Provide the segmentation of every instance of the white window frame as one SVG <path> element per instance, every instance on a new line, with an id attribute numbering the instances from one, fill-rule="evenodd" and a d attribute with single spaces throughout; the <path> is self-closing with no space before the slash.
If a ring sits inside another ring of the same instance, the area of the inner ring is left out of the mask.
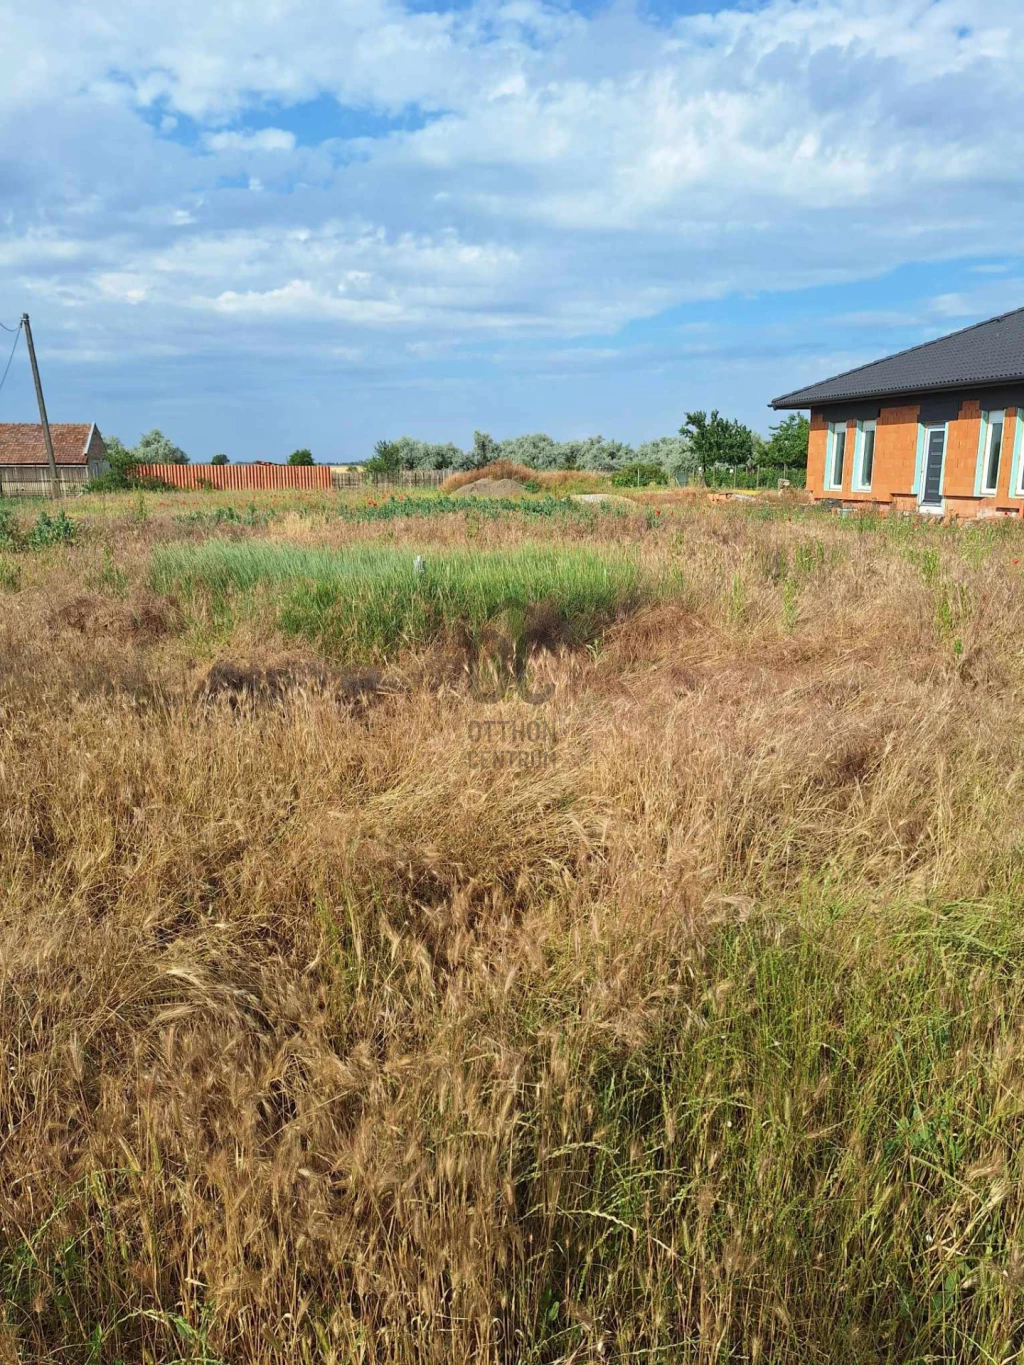
<path id="1" fill-rule="evenodd" d="M 847 454 L 847 448 L 849 441 L 848 422 L 829 422 L 824 483 L 825 491 L 842 491 L 842 474 L 838 483 L 834 479 L 837 438 L 840 429 L 844 434 L 843 469 L 845 474 Z"/>
<path id="2" fill-rule="evenodd" d="M 982 413 L 985 424 L 985 432 L 982 444 L 982 461 L 979 481 L 981 497 L 995 497 L 998 493 L 999 478 L 1001 473 L 1006 452 L 1006 418 L 1005 409 Z M 994 486 L 986 483 L 992 447 L 994 427 L 998 422 L 1001 430 L 1000 462 L 996 474 L 996 482 Z"/>
<path id="3" fill-rule="evenodd" d="M 851 487 L 853 491 L 864 492 L 870 491 L 872 485 L 875 459 L 877 455 L 877 422 L 874 418 L 857 422 L 855 440 L 854 461 L 852 473 Z M 864 480 L 864 461 L 867 443 L 867 435 L 869 431 L 874 435 L 874 444 L 872 470 L 872 479 Z"/>
<path id="4" fill-rule="evenodd" d="M 1020 458 L 1019 442 L 1021 438 L 1021 425 L 1024 420 L 1024 416 L 1020 407 L 1018 407 L 1011 425 L 1010 454 L 1011 463 L 1010 484 L 1012 497 L 1024 498 L 1024 459 Z M 1007 425 L 1004 418 L 1004 450 L 1007 437 Z M 1014 478 L 1014 468 L 1016 464 L 1016 478 Z"/>

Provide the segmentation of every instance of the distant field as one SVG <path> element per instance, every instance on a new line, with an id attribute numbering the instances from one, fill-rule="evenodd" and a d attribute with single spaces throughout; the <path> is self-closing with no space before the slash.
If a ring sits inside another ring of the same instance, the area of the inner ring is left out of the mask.
<path id="1" fill-rule="evenodd" d="M 579 504 L 549 489 L 522 503 L 445 496 L 129 494 L 51 504 L 0 504 L 0 1031 L 0 1361 L 500 1363 L 1012 1361 L 1024 1346 L 1024 730 L 1024 527 L 835 517 L 792 500 L 713 503 L 679 492 L 639 495 L 628 505 Z"/>

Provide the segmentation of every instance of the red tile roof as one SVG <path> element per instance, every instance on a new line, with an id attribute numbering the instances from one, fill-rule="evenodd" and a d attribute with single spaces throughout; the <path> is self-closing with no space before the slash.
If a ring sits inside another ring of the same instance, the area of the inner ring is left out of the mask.
<path id="1" fill-rule="evenodd" d="M 49 465 L 41 424 L 28 423 L 0 423 L 0 466 L 23 465 Z M 93 424 L 50 423 L 55 460 L 58 465 L 85 465 L 87 461 L 87 448 Z"/>

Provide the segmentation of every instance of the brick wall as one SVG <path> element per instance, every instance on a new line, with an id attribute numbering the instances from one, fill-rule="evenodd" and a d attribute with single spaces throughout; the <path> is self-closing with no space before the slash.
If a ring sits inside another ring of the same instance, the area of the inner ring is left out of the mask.
<path id="1" fill-rule="evenodd" d="M 913 491 L 918 447 L 920 404 L 882 406 L 877 422 L 872 488 L 866 492 L 852 491 L 857 425 L 853 420 L 847 424 L 847 447 L 842 490 L 825 490 L 824 479 L 829 424 L 825 411 L 812 412 L 808 465 L 808 488 L 815 497 L 842 498 L 844 503 L 894 503 L 902 509 L 917 507 Z M 974 494 L 981 429 L 982 402 L 976 398 L 962 401 L 957 419 L 948 423 L 943 490 L 947 511 L 969 517 L 988 510 L 1024 513 L 1024 498 L 1013 496 L 1010 487 L 1012 459 L 1017 427 L 1017 408 L 1006 408 L 998 494 L 991 498 L 977 498 Z"/>

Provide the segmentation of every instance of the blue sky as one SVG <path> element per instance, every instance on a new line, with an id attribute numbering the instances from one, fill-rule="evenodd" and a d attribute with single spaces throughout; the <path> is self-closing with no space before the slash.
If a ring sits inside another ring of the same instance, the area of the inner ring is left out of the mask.
<path id="1" fill-rule="evenodd" d="M 688 409 L 717 407 L 766 431 L 773 395 L 1024 303 L 1024 260 L 1019 246 L 1024 160 L 1023 10 L 1008 0 L 784 0 L 714 8 L 686 3 L 398 3 L 394 0 L 247 0 L 246 6 L 96 0 L 88 7 L 52 0 L 2 4 L 0 63 L 0 322 L 31 313 L 53 420 L 92 420 L 129 441 L 158 425 L 198 460 L 223 449 L 234 459 L 279 458 L 301 445 L 323 460 L 360 459 L 378 437 L 406 433 L 468 444 L 476 427 L 500 437 L 544 429 L 559 438 L 597 433 L 637 442 L 677 429 Z M 0 421 L 33 419 L 34 400 L 23 351 L 0 394 Z"/>

